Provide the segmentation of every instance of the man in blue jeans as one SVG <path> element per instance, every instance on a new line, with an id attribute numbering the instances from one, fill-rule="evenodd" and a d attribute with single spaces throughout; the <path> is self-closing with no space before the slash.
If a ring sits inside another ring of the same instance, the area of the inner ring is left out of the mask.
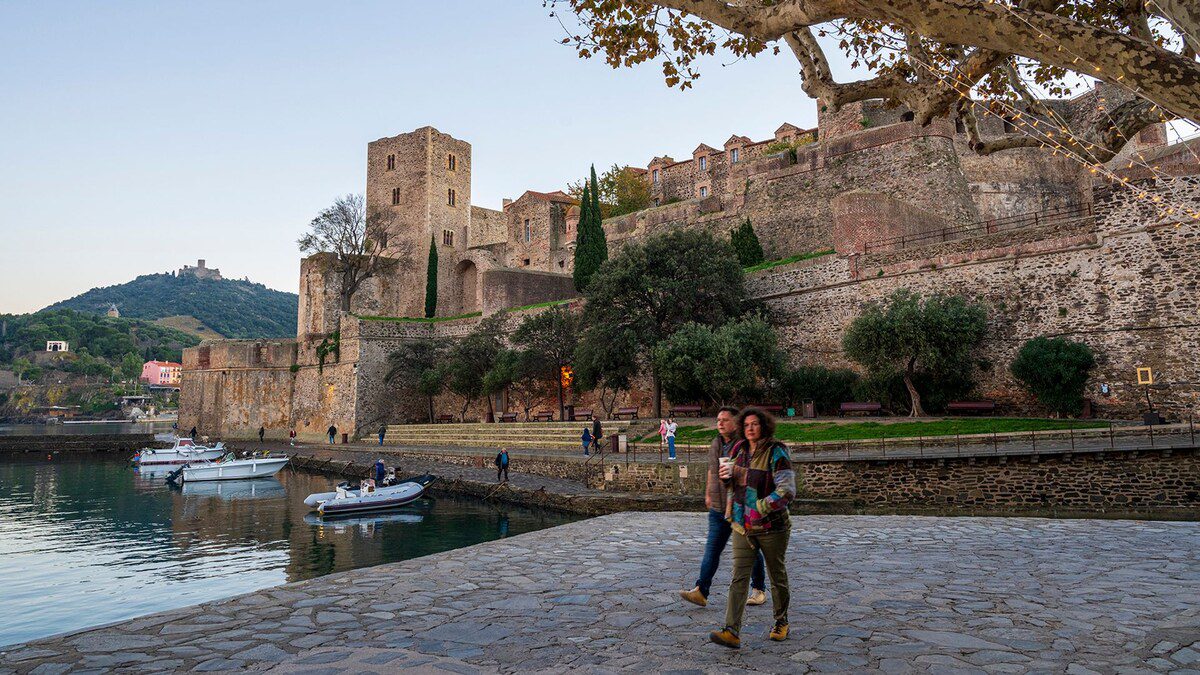
<path id="1" fill-rule="evenodd" d="M 684 600 L 700 606 L 706 606 L 712 581 L 720 562 L 720 557 L 731 536 L 732 528 L 725 518 L 726 489 L 718 477 L 720 458 L 727 456 L 740 435 L 736 425 L 738 409 L 724 405 L 719 411 L 717 417 L 718 436 L 714 440 L 709 450 L 706 486 L 706 505 L 708 509 L 708 528 L 706 544 L 699 577 L 694 588 L 679 593 Z M 747 600 L 747 605 L 762 605 L 766 602 L 765 583 L 765 566 L 762 552 L 759 550 L 752 572 L 750 593 Z"/>

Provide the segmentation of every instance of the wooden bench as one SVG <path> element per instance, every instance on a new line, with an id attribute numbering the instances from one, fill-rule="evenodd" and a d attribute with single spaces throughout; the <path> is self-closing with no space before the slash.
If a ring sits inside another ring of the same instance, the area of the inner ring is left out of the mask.
<path id="1" fill-rule="evenodd" d="M 541 411 L 536 413 L 534 417 L 535 421 L 544 421 L 548 422 L 554 420 L 554 412 L 550 411 Z"/>
<path id="2" fill-rule="evenodd" d="M 516 422 L 517 420 L 518 414 L 513 412 L 504 412 L 499 415 L 499 422 L 503 423 L 506 422 Z"/>
<path id="3" fill-rule="evenodd" d="M 996 405 L 994 401 L 987 400 L 981 401 L 953 401 L 947 404 L 946 412 L 951 413 L 961 412 L 966 413 L 990 413 L 995 411 Z"/>
<path id="4" fill-rule="evenodd" d="M 860 412 L 870 414 L 882 414 L 882 405 L 878 402 L 842 402 L 839 406 L 839 416 L 843 416 L 849 413 L 853 413 Z"/>
<path id="5" fill-rule="evenodd" d="M 613 415 L 614 418 L 619 419 L 626 415 L 628 415 L 630 419 L 639 419 L 638 411 L 638 407 L 620 407 Z"/>
<path id="6" fill-rule="evenodd" d="M 450 414 L 439 414 L 436 419 L 436 423 L 453 423 L 455 420 L 454 416 Z"/>
<path id="7" fill-rule="evenodd" d="M 672 417 L 683 416 L 687 416 L 700 417 L 702 413 L 702 405 L 678 405 L 671 407 L 668 411 L 668 416 Z"/>
<path id="8" fill-rule="evenodd" d="M 593 410 L 589 409 L 580 409 L 574 411 L 574 419 L 578 421 L 586 420 L 590 422 L 593 418 Z"/>
<path id="9" fill-rule="evenodd" d="M 784 411 L 784 406 L 777 404 L 755 404 L 751 407 L 755 407 L 763 410 L 777 417 L 781 415 Z"/>

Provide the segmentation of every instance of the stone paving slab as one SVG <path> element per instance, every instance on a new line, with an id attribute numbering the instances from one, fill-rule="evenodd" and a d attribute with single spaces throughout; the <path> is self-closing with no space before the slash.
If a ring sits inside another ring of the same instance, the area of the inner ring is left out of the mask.
<path id="1" fill-rule="evenodd" d="M 597 518 L 422 558 L 338 574 L 8 648 L 0 654 L 0 673 L 221 671 L 265 670 L 281 673 L 392 672 L 757 672 L 1053 672 L 1080 673 L 1197 672 L 1200 668 L 1200 523 L 891 516 L 814 516 L 794 519 L 789 561 L 792 638 L 780 644 L 767 641 L 771 605 L 748 609 L 743 650 L 729 651 L 706 642 L 707 632 L 721 622 L 729 575 L 726 559 L 707 609 L 681 603 L 675 592 L 692 584 L 703 542 L 705 515 L 678 513 L 627 513 Z"/>

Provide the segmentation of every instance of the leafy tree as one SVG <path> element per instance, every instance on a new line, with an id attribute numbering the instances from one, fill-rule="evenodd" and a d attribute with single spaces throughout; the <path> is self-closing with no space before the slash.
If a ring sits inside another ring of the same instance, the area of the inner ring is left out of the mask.
<path id="1" fill-rule="evenodd" d="M 716 327 L 692 323 L 686 324 L 653 349 L 653 366 L 661 379 L 663 388 L 672 401 L 693 401 L 706 400 L 714 404 L 722 404 L 748 398 L 761 392 L 776 374 L 782 361 L 774 331 L 761 317 L 753 316 Z"/>
<path id="2" fill-rule="evenodd" d="M 417 380 L 416 391 L 427 398 L 428 404 L 428 413 L 430 424 L 434 421 L 434 399 L 445 390 L 445 378 L 444 367 L 436 366 L 421 372 Z"/>
<path id="3" fill-rule="evenodd" d="M 581 202 L 580 218 L 577 230 L 573 275 L 575 287 L 579 292 L 584 292 L 593 276 L 608 257 L 606 234 L 603 230 L 596 175 L 594 165 L 591 170 L 590 184 L 586 185 Z"/>
<path id="4" fill-rule="evenodd" d="M 550 383 L 545 377 L 544 365 L 530 350 L 514 349 L 503 349 L 498 353 L 492 368 L 484 377 L 484 389 L 489 395 L 508 390 L 510 401 L 514 401 L 523 411 L 525 420 L 529 420 L 531 410 L 550 393 L 551 387 Z"/>
<path id="5" fill-rule="evenodd" d="M 483 320 L 472 333 L 461 339 L 450 348 L 442 369 L 445 376 L 446 389 L 462 399 L 460 418 L 464 418 L 471 404 L 478 398 L 486 393 L 483 384 L 484 378 L 494 365 L 497 356 L 503 348 L 501 337 L 503 317 L 495 316 Z M 487 399 L 489 412 L 494 412 L 490 395 Z"/>
<path id="6" fill-rule="evenodd" d="M 806 400 L 812 400 L 817 409 L 824 412 L 834 411 L 841 402 L 852 400 L 854 393 L 854 386 L 859 379 L 858 373 L 848 369 L 832 369 L 817 365 L 804 365 L 791 370 L 784 376 L 781 386 L 785 401 L 794 405 Z"/>
<path id="7" fill-rule="evenodd" d="M 444 343 L 434 340 L 419 340 L 404 343 L 394 352 L 388 356 L 388 369 L 384 380 L 389 383 L 395 383 L 405 388 L 410 388 L 428 399 L 428 408 L 430 423 L 434 421 L 433 400 L 442 391 L 442 373 L 438 370 L 446 350 Z"/>
<path id="8" fill-rule="evenodd" d="M 1089 163 L 1106 162 L 1142 129 L 1163 120 L 1162 115 L 1200 120 L 1200 14 L 1193 0 L 1157 0 L 1153 2 L 1062 2 L 1058 0 L 931 0 L 916 3 L 905 0 L 807 0 L 803 2 L 685 2 L 681 0 L 640 0 L 632 3 L 603 0 L 548 0 L 553 13 L 560 20 L 569 11 L 579 20 L 563 43 L 574 46 L 581 57 L 599 56 L 613 66 L 631 66 L 650 61 L 660 61 L 667 85 L 688 88 L 699 75 L 699 61 L 721 49 L 734 58 L 750 57 L 786 46 L 798 61 L 804 91 L 830 113 L 855 101 L 881 97 L 911 109 L 918 124 L 928 124 L 935 117 L 955 113 L 964 121 L 973 150 L 982 154 L 1016 147 L 1043 146 L 1066 150 Z M 976 110 L 1017 116 L 1022 134 L 981 142 L 974 123 Z M 1095 94 L 1097 102 L 1067 110 L 1038 103 L 1037 89 L 1061 99 L 1092 83 L 1094 77 L 1111 85 L 1112 95 Z M 835 43 L 845 59 L 873 75 L 857 82 L 836 82 L 825 49 Z"/>
<path id="9" fill-rule="evenodd" d="M 438 254 L 434 237 L 431 234 L 431 239 L 428 257 L 425 299 L 425 317 L 430 318 L 434 317 L 436 313 L 438 286 L 437 272 L 438 270 Z"/>
<path id="10" fill-rule="evenodd" d="M 1059 414 L 1076 414 L 1082 409 L 1085 386 L 1091 371 L 1096 364 L 1092 349 L 1085 344 L 1060 338 L 1037 337 L 1023 344 L 1011 366 L 1011 372 L 1042 404 Z"/>
<path id="11" fill-rule="evenodd" d="M 522 320 L 512 336 L 512 342 L 524 348 L 533 367 L 542 378 L 549 382 L 554 382 L 557 393 L 560 420 L 564 414 L 564 391 L 561 374 L 564 367 L 571 366 L 579 330 L 578 315 L 561 306 L 556 306 Z"/>
<path id="12" fill-rule="evenodd" d="M 971 358 L 974 349 L 984 338 L 986 327 L 986 310 L 980 305 L 966 302 L 962 297 L 938 294 L 925 298 L 906 289 L 900 289 L 888 296 L 883 303 L 870 303 L 850 325 L 843 337 L 843 349 L 848 357 L 864 366 L 874 375 L 884 375 L 900 371 L 911 402 L 910 416 L 925 416 L 920 394 L 913 382 L 919 367 L 931 372 L 969 372 L 973 366 Z"/>
<path id="13" fill-rule="evenodd" d="M 140 357 L 135 353 L 128 353 L 122 359 L 120 363 L 121 374 L 128 380 L 134 380 L 138 379 L 142 372 L 144 363 Z"/>
<path id="14" fill-rule="evenodd" d="M 349 313 L 353 295 L 367 280 L 396 265 L 398 257 L 410 254 L 394 245 L 389 257 L 384 255 L 390 212 L 386 210 L 368 214 L 364 197 L 359 194 L 348 194 L 336 199 L 333 204 L 320 212 L 310 223 L 310 231 L 297 241 L 300 250 L 308 254 L 331 253 L 334 257 L 334 269 L 341 275 L 340 294 L 340 310 Z"/>
<path id="15" fill-rule="evenodd" d="M 745 296 L 742 268 L 728 243 L 702 231 L 671 230 L 623 247 L 617 256 L 603 265 L 593 278 L 585 294 L 580 361 L 589 377 L 605 366 L 621 365 L 622 377 L 639 373 L 644 365 L 649 365 L 655 388 L 655 415 L 661 414 L 661 382 L 651 363 L 638 360 L 649 358 L 655 347 L 689 322 L 710 326 L 718 326 L 742 315 Z"/>
<path id="16" fill-rule="evenodd" d="M 632 167 L 627 166 L 623 167 L 614 164 L 611 168 L 600 175 L 596 183 L 598 201 L 599 201 L 602 219 L 623 215 L 647 208 L 651 203 L 650 185 L 644 177 Z M 578 182 L 569 184 L 568 189 L 569 194 L 582 201 L 584 188 L 589 186 L 589 179 L 586 178 Z"/>
<path id="17" fill-rule="evenodd" d="M 634 332 L 624 327 L 600 325 L 593 325 L 582 331 L 575 351 L 574 378 L 573 385 L 578 393 L 595 391 L 606 418 L 610 418 L 619 392 L 629 390 L 640 369 L 637 357 L 638 341 Z"/>
<path id="18" fill-rule="evenodd" d="M 763 249 L 759 240 L 751 225 L 750 220 L 747 216 L 740 227 L 731 231 L 731 244 L 737 255 L 742 267 L 750 267 L 764 261 L 765 257 Z"/>
<path id="19" fill-rule="evenodd" d="M 41 375 L 41 368 L 25 358 L 17 358 L 12 361 L 11 368 L 18 378 L 18 384 L 20 384 L 25 380 L 36 381 Z"/>

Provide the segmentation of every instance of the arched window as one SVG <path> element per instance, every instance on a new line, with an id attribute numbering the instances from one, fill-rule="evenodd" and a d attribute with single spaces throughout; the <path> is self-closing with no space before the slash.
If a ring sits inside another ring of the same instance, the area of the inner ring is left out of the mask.
<path id="1" fill-rule="evenodd" d="M 395 187 L 392 191 L 392 204 L 397 205 L 400 203 L 401 189 L 400 187 Z"/>

